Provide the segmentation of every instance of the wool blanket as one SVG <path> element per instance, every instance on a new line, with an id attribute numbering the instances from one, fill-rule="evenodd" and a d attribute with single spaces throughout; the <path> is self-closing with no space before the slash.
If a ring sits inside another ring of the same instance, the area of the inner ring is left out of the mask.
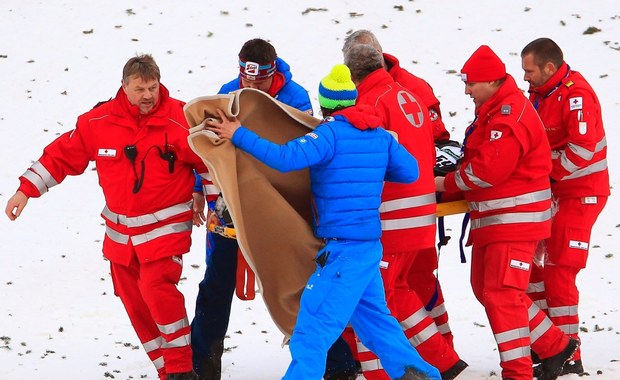
<path id="1" fill-rule="evenodd" d="M 188 140 L 191 147 L 203 160 L 208 168 L 213 181 L 221 191 L 231 215 L 240 249 L 250 267 L 255 273 L 259 291 L 274 322 L 286 336 L 290 336 L 296 321 L 300 297 L 307 280 L 315 269 L 314 257 L 323 243 L 313 235 L 311 225 L 312 217 L 309 173 L 307 169 L 285 173 L 274 170 L 233 146 L 230 140 L 218 139 L 216 135 L 204 129 L 204 121 L 209 118 L 218 118 L 216 109 L 221 109 L 226 115 L 237 117 L 243 126 L 273 142 L 282 144 L 311 131 L 322 121 L 285 104 L 258 90 L 245 88 L 228 94 L 198 97 L 187 103 L 184 108 L 186 118 L 191 128 Z"/>

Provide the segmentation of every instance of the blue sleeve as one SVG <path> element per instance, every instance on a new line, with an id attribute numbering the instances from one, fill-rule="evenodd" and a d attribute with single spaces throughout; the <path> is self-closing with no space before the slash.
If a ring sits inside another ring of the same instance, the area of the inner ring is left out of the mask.
<path id="1" fill-rule="evenodd" d="M 419 177 L 419 166 L 416 158 L 414 157 L 388 133 L 390 139 L 389 156 L 387 169 L 385 177 L 385 181 L 404 183 L 410 183 L 416 181 Z"/>
<path id="2" fill-rule="evenodd" d="M 193 190 L 195 192 L 203 193 L 202 182 L 202 178 L 194 169 L 195 178 L 195 182 Z"/>
<path id="3" fill-rule="evenodd" d="M 232 141 L 234 145 L 250 154 L 260 161 L 273 168 L 282 172 L 297 170 L 330 161 L 334 153 L 334 143 L 335 139 L 333 133 L 330 128 L 323 128 L 320 126 L 312 132 L 303 136 L 294 139 L 283 145 L 274 143 L 260 137 L 254 132 L 242 126 L 237 130 L 233 136 Z"/>
<path id="4" fill-rule="evenodd" d="M 291 81 L 285 85 L 276 96 L 276 100 L 277 99 L 282 102 L 303 112 L 307 112 L 312 115 L 312 105 L 309 96 L 308 92 L 300 85 L 295 82 Z"/>

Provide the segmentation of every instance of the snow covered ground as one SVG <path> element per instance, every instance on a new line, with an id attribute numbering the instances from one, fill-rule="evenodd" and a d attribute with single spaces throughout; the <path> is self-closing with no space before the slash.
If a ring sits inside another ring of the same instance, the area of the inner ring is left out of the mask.
<path id="1" fill-rule="evenodd" d="M 386 51 L 397 56 L 403 66 L 430 82 L 441 101 L 445 121 L 454 138 L 459 140 L 473 113 L 473 105 L 456 73 L 479 44 L 489 44 L 498 54 L 524 89 L 519 53 L 525 43 L 542 36 L 552 37 L 564 50 L 567 62 L 586 76 L 600 96 L 606 125 L 612 187 L 618 187 L 620 133 L 616 123 L 620 120 L 620 8 L 617 0 L 495 1 L 491 0 L 289 1 L 183 1 L 3 0 L 0 4 L 0 74 L 0 202 L 2 209 L 18 185 L 17 179 L 53 138 L 73 127 L 76 117 L 100 101 L 113 97 L 120 84 L 122 65 L 136 53 L 152 53 L 162 69 L 162 81 L 175 97 L 185 100 L 214 93 L 237 73 L 237 54 L 244 41 L 257 37 L 271 40 L 281 57 L 291 65 L 294 78 L 308 89 L 317 111 L 317 83 L 341 57 L 342 40 L 349 31 L 364 28 L 375 31 Z M 99 215 L 103 201 L 93 169 L 79 178 L 70 178 L 42 198 L 32 200 L 18 222 L 0 218 L 0 379 L 155 379 L 155 371 L 140 346 L 119 300 L 113 294 L 108 265 L 101 257 L 101 242 L 105 230 Z M 619 202 L 614 190 L 593 234 L 588 268 L 580 274 L 583 353 L 584 364 L 591 377 L 620 380 L 619 246 L 620 230 Z M 499 359 L 485 314 L 469 290 L 469 264 L 460 264 L 455 242 L 442 251 L 439 274 L 447 300 L 457 350 L 470 367 L 458 378 L 464 380 L 498 379 Z M 225 379 L 246 380 L 278 379 L 284 372 L 290 359 L 287 347 L 281 347 L 282 335 L 271 321 L 260 298 L 247 303 L 235 300 L 223 362 Z M 194 230 L 194 245 L 187 257 L 181 286 L 191 317 L 198 283 L 204 272 L 204 230 Z M 448 217 L 447 224 L 457 233 L 460 217 Z"/>

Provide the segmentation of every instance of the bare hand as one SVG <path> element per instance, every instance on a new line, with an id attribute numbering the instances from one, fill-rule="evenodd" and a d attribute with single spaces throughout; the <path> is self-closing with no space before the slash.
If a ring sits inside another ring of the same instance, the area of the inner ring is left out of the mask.
<path id="1" fill-rule="evenodd" d="M 28 197 L 21 191 L 17 191 L 8 201 L 5 210 L 5 212 L 9 219 L 13 221 L 17 219 L 21 214 L 22 210 L 26 207 L 28 201 Z"/>
<path id="2" fill-rule="evenodd" d="M 445 177 L 435 177 L 434 179 L 436 191 L 438 192 L 442 192 L 446 190 L 445 187 Z"/>
<path id="3" fill-rule="evenodd" d="M 205 129 L 214 132 L 218 137 L 223 138 L 231 139 L 235 132 L 241 125 L 237 118 L 228 119 L 224 112 L 219 109 L 217 109 L 218 114 L 222 122 L 215 120 L 207 120 L 205 124 Z"/>
<path id="4" fill-rule="evenodd" d="M 193 192 L 193 226 L 199 227 L 203 225 L 206 219 L 204 212 L 205 204 L 205 199 L 203 194 L 198 192 Z"/>

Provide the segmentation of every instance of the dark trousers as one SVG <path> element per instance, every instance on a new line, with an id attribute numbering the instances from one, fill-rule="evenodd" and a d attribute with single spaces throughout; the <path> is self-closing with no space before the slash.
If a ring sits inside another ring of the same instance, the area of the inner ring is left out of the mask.
<path id="1" fill-rule="evenodd" d="M 228 329 L 232 300 L 236 284 L 236 277 L 238 244 L 236 240 L 227 238 L 217 234 L 208 232 L 207 236 L 206 251 L 206 269 L 204 279 L 200 282 L 196 303 L 195 315 L 191 325 L 191 340 L 193 352 L 193 362 L 194 370 L 200 375 L 205 375 L 212 372 L 212 368 L 206 368 L 215 362 L 221 365 L 221 345 Z M 348 344 L 340 337 L 332 346 L 328 352 L 325 376 L 328 377 L 337 373 L 356 371 L 357 369 Z"/>

